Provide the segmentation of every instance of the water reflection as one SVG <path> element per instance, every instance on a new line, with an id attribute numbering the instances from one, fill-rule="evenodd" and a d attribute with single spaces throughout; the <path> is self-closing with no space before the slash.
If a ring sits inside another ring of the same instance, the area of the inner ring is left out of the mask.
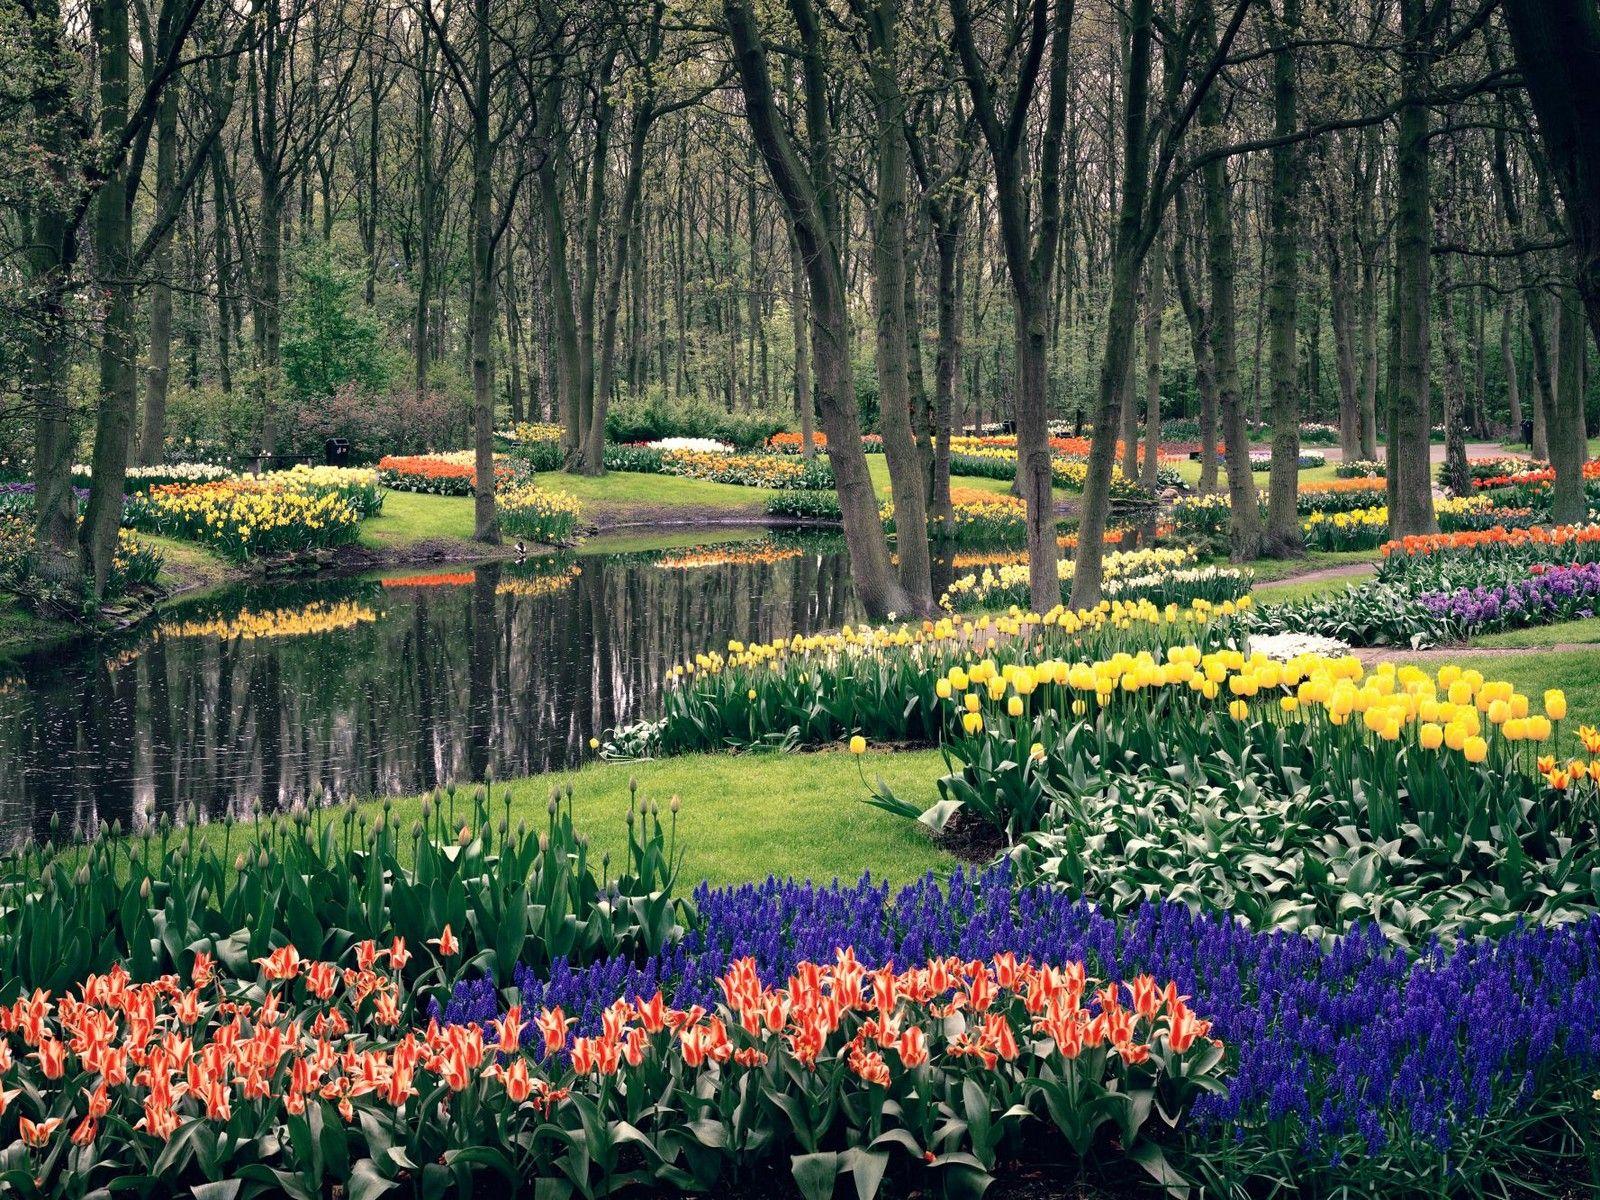
<path id="1" fill-rule="evenodd" d="M 652 711 L 665 666 L 728 638 L 770 638 L 837 625 L 856 617 L 845 559 L 832 542 L 759 540 L 734 546 L 482 566 L 474 569 L 240 588 L 174 608 L 134 640 L 51 650 L 0 670 L 0 835 L 45 834 L 53 814 L 78 833 L 118 820 L 126 827 L 194 807 L 210 817 L 253 804 L 288 805 L 302 798 L 413 792 L 450 780 L 560 768 L 579 759 L 590 736 Z"/>

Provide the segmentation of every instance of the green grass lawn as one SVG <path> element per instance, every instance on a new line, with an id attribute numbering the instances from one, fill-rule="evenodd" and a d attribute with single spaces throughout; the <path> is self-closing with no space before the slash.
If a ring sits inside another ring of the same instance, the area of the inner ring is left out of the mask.
<path id="1" fill-rule="evenodd" d="M 1373 575 L 1372 569 L 1368 568 L 1356 573 L 1298 582 L 1292 577 L 1282 582 L 1272 583 L 1254 588 L 1251 595 L 1255 603 L 1281 603 L 1299 601 L 1341 592 L 1347 587 L 1370 581 Z"/>
<path id="2" fill-rule="evenodd" d="M 716 483 L 665 475 L 628 472 L 607 472 L 604 476 L 593 477 L 546 471 L 534 477 L 539 485 L 575 496 L 584 505 L 585 515 L 592 519 L 601 514 L 629 508 L 649 510 L 678 507 L 689 509 L 746 510 L 757 515 L 772 492 L 768 489 Z"/>
<path id="3" fill-rule="evenodd" d="M 1600 644 L 1600 618 L 1587 618 L 1475 637 L 1471 641 L 1472 646 L 1491 647 L 1533 648 L 1569 644 Z"/>
<path id="4" fill-rule="evenodd" d="M 761 881 L 771 876 L 854 882 L 863 874 L 898 885 L 954 864 L 954 859 L 934 846 L 919 826 L 866 804 L 872 781 L 880 777 L 900 796 L 927 806 L 937 799 L 936 779 L 945 772 L 942 757 L 934 750 L 894 751 L 870 749 L 860 760 L 842 750 L 755 754 L 695 754 L 633 763 L 592 762 L 576 770 L 496 783 L 493 804 L 497 820 L 506 788 L 512 795 L 511 821 L 537 830 L 546 820 L 550 791 L 572 784 L 575 827 L 591 840 L 593 863 L 609 852 L 617 863 L 625 853 L 630 780 L 637 780 L 640 796 L 659 803 L 665 816 L 672 795 L 682 797 L 677 826 L 678 847 L 684 854 L 683 893 L 702 881 L 719 886 Z M 387 801 L 404 828 L 420 817 L 422 796 Z M 201 835 L 220 846 L 225 833 L 219 824 L 206 825 Z M 457 792 L 457 805 L 463 816 L 470 805 L 470 793 Z"/>
<path id="5" fill-rule="evenodd" d="M 1337 477 L 1335 473 L 1335 463 L 1326 463 L 1320 467 L 1302 469 L 1298 474 L 1299 482 L 1306 483 L 1331 481 Z M 1197 460 L 1185 459 L 1174 465 L 1180 477 L 1187 484 L 1192 487 L 1198 484 L 1201 473 L 1201 463 Z M 1268 471 L 1253 472 L 1259 485 L 1264 487 L 1267 481 Z M 1219 465 L 1219 479 L 1226 479 L 1225 469 Z M 1319 447 L 1307 447 L 1320 452 L 1325 448 Z"/>
<path id="6" fill-rule="evenodd" d="M 382 511 L 362 524 L 359 544 L 374 549 L 401 550 L 424 541 L 471 541 L 474 529 L 473 497 L 467 496 L 440 496 L 386 489 Z"/>

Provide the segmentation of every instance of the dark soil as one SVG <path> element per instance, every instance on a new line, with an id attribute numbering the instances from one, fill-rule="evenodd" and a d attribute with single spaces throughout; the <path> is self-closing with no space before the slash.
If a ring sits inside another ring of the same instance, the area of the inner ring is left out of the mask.
<path id="1" fill-rule="evenodd" d="M 993 860 L 1006 846 L 1004 835 L 990 824 L 959 809 L 932 839 L 939 848 L 966 862 L 985 863 Z"/>

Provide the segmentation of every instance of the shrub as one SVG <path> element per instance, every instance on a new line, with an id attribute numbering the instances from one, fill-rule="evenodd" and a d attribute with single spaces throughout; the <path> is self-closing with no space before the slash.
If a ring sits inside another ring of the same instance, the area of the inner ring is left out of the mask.
<path id="1" fill-rule="evenodd" d="M 644 443 L 667 437 L 711 437 L 743 449 L 759 448 L 775 433 L 786 428 L 789 422 L 787 416 L 768 413 L 735 414 L 702 402 L 693 400 L 676 405 L 670 405 L 658 391 L 643 399 L 631 398 L 614 401 L 607 410 L 606 439 L 614 443 Z"/>

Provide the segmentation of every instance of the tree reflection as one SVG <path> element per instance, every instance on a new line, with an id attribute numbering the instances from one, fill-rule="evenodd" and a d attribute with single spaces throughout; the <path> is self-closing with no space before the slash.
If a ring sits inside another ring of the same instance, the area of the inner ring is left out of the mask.
<path id="1" fill-rule="evenodd" d="M 0 830 L 46 836 L 53 813 L 69 828 L 120 819 L 125 826 L 194 808 L 206 816 L 291 804 L 320 794 L 339 797 L 422 791 L 449 780 L 553 770 L 582 760 L 589 737 L 653 712 L 666 667 L 732 638 L 767 639 L 839 625 L 855 617 L 846 561 L 834 547 L 802 544 L 802 554 L 744 555 L 687 569 L 659 569 L 650 556 L 587 557 L 431 575 L 244 588 L 179 610 L 131 643 L 37 656 L 18 664 L 18 679 L 0 693 Z M 360 619 L 332 620 L 330 614 L 360 612 Z"/>

